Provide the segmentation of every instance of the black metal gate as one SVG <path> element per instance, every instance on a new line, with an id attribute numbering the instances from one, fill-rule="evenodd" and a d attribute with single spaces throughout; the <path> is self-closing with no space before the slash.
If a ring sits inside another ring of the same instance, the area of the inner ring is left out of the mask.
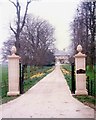
<path id="1" fill-rule="evenodd" d="M 20 84 L 19 82 L 20 86 L 20 94 L 23 94 L 24 92 L 24 64 L 23 66 L 20 62 L 19 64 L 20 70 L 20 76 L 19 80 Z"/>
<path id="2" fill-rule="evenodd" d="M 75 64 L 73 63 L 71 63 L 71 77 L 72 85 L 72 89 L 71 91 L 74 95 L 75 91 Z"/>

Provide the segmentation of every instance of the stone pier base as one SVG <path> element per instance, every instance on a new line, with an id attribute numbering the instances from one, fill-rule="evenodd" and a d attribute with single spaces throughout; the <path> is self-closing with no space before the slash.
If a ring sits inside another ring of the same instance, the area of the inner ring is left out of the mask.
<path id="1" fill-rule="evenodd" d="M 88 95 L 87 89 L 86 91 L 78 90 L 80 91 L 75 91 L 75 95 Z"/>
<path id="2" fill-rule="evenodd" d="M 20 92 L 18 90 L 17 92 L 15 91 L 13 92 L 8 92 L 7 95 L 9 96 L 13 96 L 20 95 Z"/>

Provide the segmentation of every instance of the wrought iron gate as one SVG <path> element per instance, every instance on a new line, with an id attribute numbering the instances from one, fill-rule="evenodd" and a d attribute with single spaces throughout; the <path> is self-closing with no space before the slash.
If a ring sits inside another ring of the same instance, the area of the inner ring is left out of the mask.
<path id="1" fill-rule="evenodd" d="M 20 76 L 19 80 L 20 84 L 20 94 L 23 94 L 24 92 L 24 68 L 25 66 L 20 63 L 19 62 L 20 72 Z"/>

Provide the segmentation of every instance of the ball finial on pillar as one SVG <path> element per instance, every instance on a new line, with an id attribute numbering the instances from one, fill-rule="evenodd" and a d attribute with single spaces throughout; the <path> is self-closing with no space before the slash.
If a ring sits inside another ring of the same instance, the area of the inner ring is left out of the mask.
<path id="1" fill-rule="evenodd" d="M 82 51 L 82 46 L 80 45 L 77 46 L 77 51 L 80 52 Z"/>
<path id="2" fill-rule="evenodd" d="M 12 46 L 11 51 L 12 54 L 16 54 L 16 50 L 17 51 L 15 46 Z"/>

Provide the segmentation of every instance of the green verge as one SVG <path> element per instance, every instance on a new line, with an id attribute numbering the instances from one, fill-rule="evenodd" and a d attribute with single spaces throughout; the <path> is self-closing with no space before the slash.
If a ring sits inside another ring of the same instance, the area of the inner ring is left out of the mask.
<path id="1" fill-rule="evenodd" d="M 93 109 L 96 109 L 95 106 L 96 105 L 96 96 L 90 96 L 88 95 L 88 96 L 76 96 L 76 95 L 73 95 L 74 98 L 75 98 L 81 102 L 90 107 L 92 107 Z M 69 73 L 65 73 L 65 74 L 62 72 L 63 73 L 68 85 L 69 85 L 70 90 L 72 89 L 72 85 L 71 85 L 72 83 L 71 83 L 71 75 L 70 72 L 71 72 L 71 65 L 70 64 L 66 64 L 61 66 L 61 70 L 64 69 L 66 70 L 69 71 Z M 96 85 L 96 83 L 95 83 L 96 81 L 94 80 L 94 71 L 91 70 L 90 69 L 88 69 L 88 67 L 87 67 L 87 76 L 89 76 L 93 80 L 94 83 L 93 83 L 93 85 Z M 92 89 L 93 91 L 92 91 L 94 93 L 95 90 L 96 90 L 96 87 L 95 87 Z M 96 93 L 95 94 L 96 95 Z M 95 66 L 96 67 L 96 66 Z M 96 69 L 96 68 L 95 69 Z M 96 73 L 95 73 L 96 74 Z"/>
<path id="2" fill-rule="evenodd" d="M 96 98 L 92 96 L 81 96 L 73 95 L 74 99 L 75 98 L 84 104 L 96 110 L 95 106 L 96 102 Z"/>
<path id="3" fill-rule="evenodd" d="M 62 72 L 65 78 L 70 89 L 71 90 L 72 90 L 72 86 L 71 75 L 71 65 L 69 64 L 65 64 L 61 66 L 61 72 L 63 68 L 64 69 L 67 71 L 69 71 L 69 73 L 64 73 Z"/>
<path id="4" fill-rule="evenodd" d="M 52 67 L 47 66 L 39 67 L 31 67 L 31 69 L 30 76 L 28 73 L 30 72 L 28 70 L 29 70 L 29 65 L 28 68 L 27 72 L 26 70 L 24 77 L 25 78 L 24 83 L 24 92 L 28 91 L 30 88 L 36 84 L 43 78 L 48 74 L 53 71 L 54 67 L 52 70 Z M 7 65 L 3 66 L 5 65 L 1 66 L 0 65 L 0 70 L 1 74 L 0 78 L 3 78 L 1 79 L 0 80 L 0 84 L 1 82 L 0 87 L 0 104 L 3 104 L 8 102 L 14 99 L 15 99 L 21 95 L 17 96 L 7 96 L 8 86 L 8 69 Z M 43 72 L 44 74 L 43 76 L 36 78 L 38 77 L 31 79 L 30 78 L 31 76 L 39 72 Z M 48 71 L 49 70 L 51 71 Z"/>

